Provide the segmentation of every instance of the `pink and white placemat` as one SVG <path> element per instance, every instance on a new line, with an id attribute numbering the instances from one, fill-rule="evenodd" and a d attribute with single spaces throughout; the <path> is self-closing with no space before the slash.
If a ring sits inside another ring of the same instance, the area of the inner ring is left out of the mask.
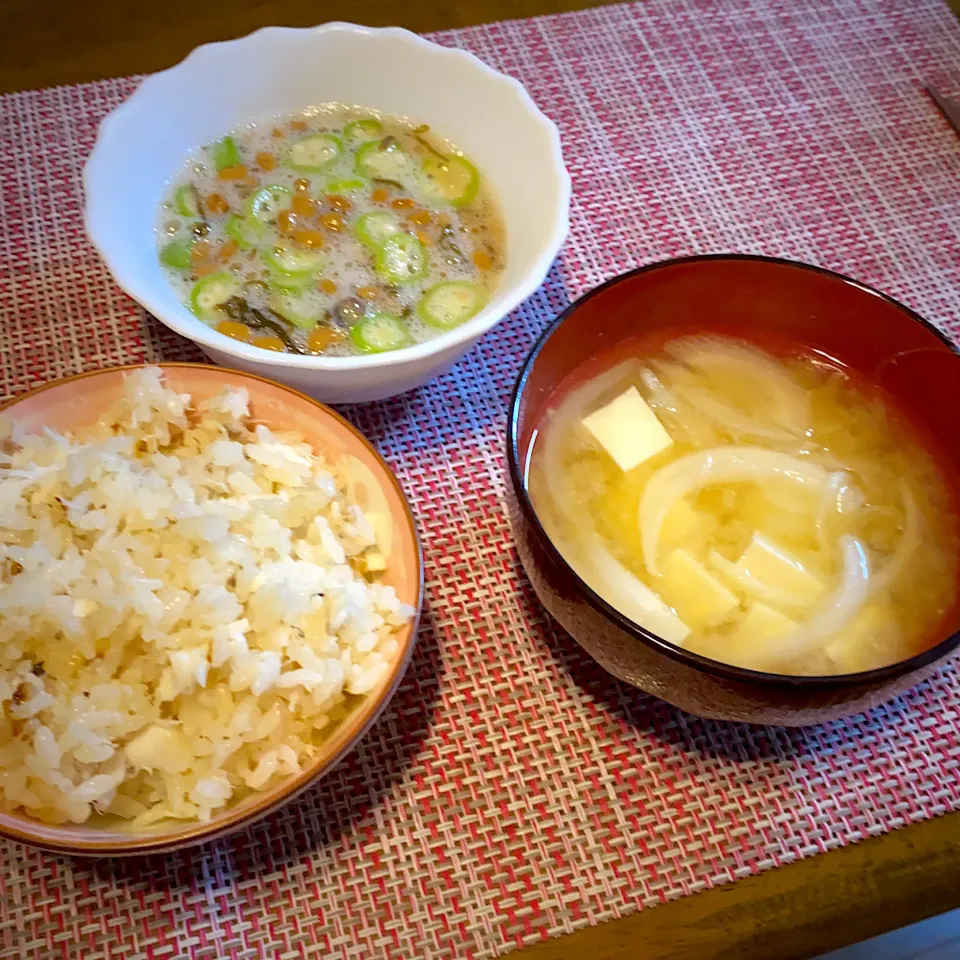
<path id="1" fill-rule="evenodd" d="M 518 365 L 540 330 L 569 300 L 616 272 L 681 254 L 735 251 L 789 256 L 850 273 L 895 295 L 949 331 L 960 333 L 960 143 L 921 89 L 927 80 L 959 93 L 950 71 L 960 66 L 960 28 L 939 0 L 733 0 L 720 4 L 649 0 L 643 3 L 438 34 L 437 41 L 466 48 L 525 83 L 542 108 L 559 123 L 575 188 L 570 240 L 543 289 L 495 330 L 453 372 L 414 394 L 347 412 L 376 442 L 400 475 L 421 523 L 428 575 L 425 622 L 410 672 L 391 706 L 347 762 L 298 802 L 238 837 L 190 852 L 128 862 L 80 862 L 0 843 L 0 958 L 375 958 L 488 957 L 960 807 L 960 679 L 952 666 L 902 700 L 848 722 L 794 732 L 702 722 L 610 679 L 542 615 L 512 551 L 503 502 L 505 405 Z M 0 97 L 0 397 L 84 369 L 132 361 L 200 358 L 114 287 L 81 231 L 80 171 L 100 119 L 135 87 L 132 79 Z"/>

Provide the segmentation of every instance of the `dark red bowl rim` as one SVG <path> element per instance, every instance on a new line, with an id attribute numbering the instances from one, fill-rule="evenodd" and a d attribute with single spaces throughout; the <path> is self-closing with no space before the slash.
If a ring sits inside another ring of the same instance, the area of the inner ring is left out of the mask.
<path id="1" fill-rule="evenodd" d="M 551 559 L 565 569 L 584 599 L 623 631 L 674 660 L 720 678 L 756 685 L 811 688 L 833 688 L 879 684 L 902 676 L 933 663 L 960 645 L 960 630 L 934 646 L 908 659 L 867 671 L 829 676 L 795 676 L 763 672 L 726 664 L 676 646 L 631 621 L 606 602 L 587 585 L 566 562 L 542 526 L 528 495 L 518 445 L 518 431 L 521 401 L 533 366 L 547 341 L 583 304 L 612 286 L 641 274 L 680 265 L 713 261 L 742 261 L 765 263 L 811 271 L 840 281 L 879 298 L 894 306 L 934 335 L 955 354 L 960 356 L 960 348 L 936 327 L 913 310 L 883 292 L 842 274 L 814 265 L 782 258 L 748 254 L 723 253 L 674 258 L 649 264 L 615 276 L 573 301 L 544 331 L 524 360 L 513 391 L 509 407 L 507 450 L 510 478 L 522 513 Z"/>

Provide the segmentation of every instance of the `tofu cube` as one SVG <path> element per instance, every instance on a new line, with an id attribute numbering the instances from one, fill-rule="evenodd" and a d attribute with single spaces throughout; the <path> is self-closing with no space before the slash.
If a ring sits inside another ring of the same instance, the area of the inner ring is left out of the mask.
<path id="1" fill-rule="evenodd" d="M 741 622 L 737 632 L 739 637 L 754 642 L 764 642 L 785 636 L 797 629 L 798 623 L 761 601 L 756 601 L 751 606 Z"/>
<path id="2" fill-rule="evenodd" d="M 797 623 L 763 602 L 754 602 L 722 648 L 721 658 L 731 663 L 755 670 L 776 670 L 780 660 L 782 644 L 778 643 L 798 628 Z"/>
<path id="3" fill-rule="evenodd" d="M 582 424 L 625 473 L 670 447 L 673 440 L 634 386 L 631 386 L 614 400 L 582 419 Z"/>
<path id="4" fill-rule="evenodd" d="M 706 569 L 704 565 L 683 548 L 669 552 L 663 566 L 661 592 L 664 598 L 677 612 L 684 622 L 694 629 L 717 625 L 727 619 L 739 606 L 739 598 Z"/>
<path id="5" fill-rule="evenodd" d="M 866 605 L 858 616 L 835 636 L 828 641 L 824 650 L 841 672 L 858 672 L 885 663 L 892 663 L 905 658 L 916 651 L 905 642 L 895 611 L 888 602 L 876 602 Z"/>

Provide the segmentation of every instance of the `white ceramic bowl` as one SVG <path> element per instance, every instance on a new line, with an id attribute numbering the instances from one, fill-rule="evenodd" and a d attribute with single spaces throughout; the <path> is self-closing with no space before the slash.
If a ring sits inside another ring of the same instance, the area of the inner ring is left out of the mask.
<path id="1" fill-rule="evenodd" d="M 136 92 L 104 120 L 84 173 L 86 230 L 120 287 L 169 327 L 193 341 L 215 362 L 278 380 L 323 400 L 338 402 L 374 400 L 412 389 L 446 370 L 507 313 L 533 293 L 542 282 L 568 231 L 570 187 L 556 126 L 540 113 L 520 83 L 494 71 L 469 53 L 438 46 L 400 28 L 376 29 L 332 22 L 312 29 L 266 28 L 241 39 L 201 46 L 175 67 L 145 79 Z M 505 270 L 487 307 L 467 323 L 432 340 L 389 354 L 332 358 L 273 353 L 228 338 L 203 323 L 182 304 L 159 266 L 153 230 L 164 188 L 193 150 L 244 123 L 292 112 L 327 101 L 362 106 L 425 123 L 461 148 L 477 165 L 500 201 L 508 228 Z"/>

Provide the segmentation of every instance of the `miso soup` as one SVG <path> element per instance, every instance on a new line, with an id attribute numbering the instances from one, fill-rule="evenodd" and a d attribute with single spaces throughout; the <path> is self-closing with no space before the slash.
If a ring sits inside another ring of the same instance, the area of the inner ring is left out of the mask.
<path id="1" fill-rule="evenodd" d="M 577 378 L 554 397 L 531 452 L 528 479 L 531 500 L 549 536 L 587 584 L 622 614 L 668 641 L 716 660 L 766 672 L 797 675 L 856 673 L 907 659 L 941 639 L 937 631 L 956 601 L 958 538 L 956 519 L 939 464 L 889 398 L 818 356 L 768 352 L 733 338 L 681 337 L 638 349 Z"/>

